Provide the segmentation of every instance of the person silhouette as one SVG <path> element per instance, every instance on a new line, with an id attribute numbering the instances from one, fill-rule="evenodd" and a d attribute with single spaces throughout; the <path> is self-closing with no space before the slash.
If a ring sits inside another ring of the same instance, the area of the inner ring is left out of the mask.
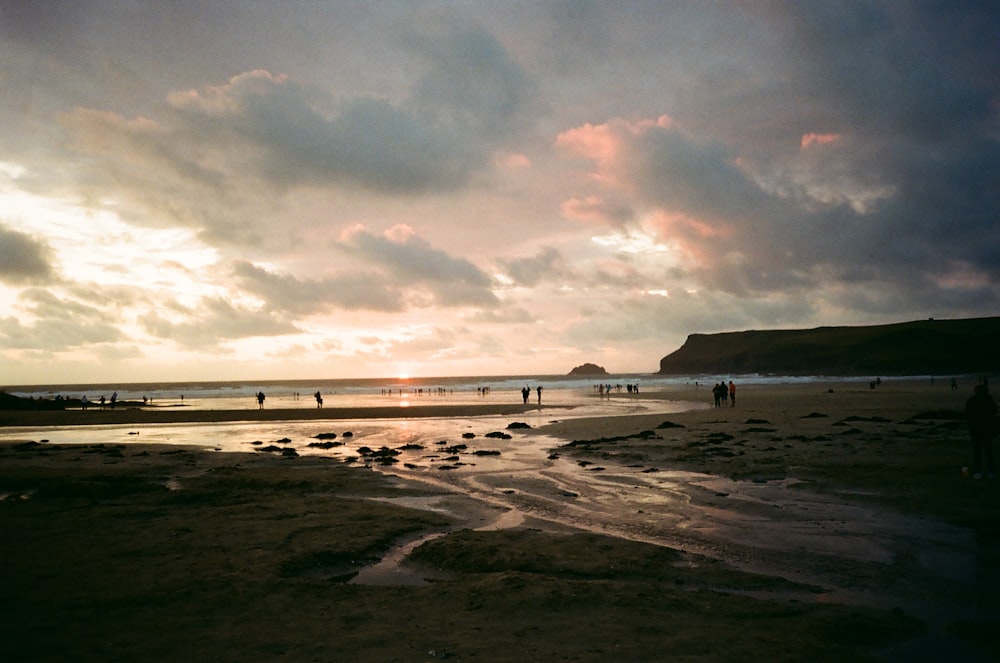
<path id="1" fill-rule="evenodd" d="M 971 441 L 973 446 L 974 478 L 980 480 L 983 476 L 984 465 L 983 458 L 985 454 L 986 468 L 989 478 L 994 478 L 996 469 L 993 452 L 992 439 L 997 433 L 997 406 L 989 392 L 988 384 L 982 383 L 975 386 L 973 395 L 966 403 L 965 412 L 968 424 Z"/>
<path id="2" fill-rule="evenodd" d="M 530 389 L 527 385 L 523 387 L 521 391 L 524 405 L 525 404 L 527 404 L 530 393 Z"/>
<path id="3" fill-rule="evenodd" d="M 317 404 L 317 408 L 320 409 L 323 407 L 323 399 L 320 391 L 317 391 L 314 395 Z"/>
<path id="4" fill-rule="evenodd" d="M 541 404 L 542 392 L 543 388 L 540 384 L 536 389 L 537 395 L 537 400 L 539 405 Z"/>
<path id="5" fill-rule="evenodd" d="M 266 398 L 265 394 L 261 391 L 257 393 L 256 397 L 259 405 L 259 409 L 263 409 L 264 402 Z"/>

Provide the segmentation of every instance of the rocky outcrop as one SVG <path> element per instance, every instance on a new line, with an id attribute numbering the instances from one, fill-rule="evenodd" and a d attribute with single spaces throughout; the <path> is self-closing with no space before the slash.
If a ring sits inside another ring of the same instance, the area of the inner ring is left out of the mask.
<path id="1" fill-rule="evenodd" d="M 604 367 L 591 363 L 585 363 L 572 369 L 569 374 L 570 376 L 591 375 L 606 375 L 608 374 Z"/>

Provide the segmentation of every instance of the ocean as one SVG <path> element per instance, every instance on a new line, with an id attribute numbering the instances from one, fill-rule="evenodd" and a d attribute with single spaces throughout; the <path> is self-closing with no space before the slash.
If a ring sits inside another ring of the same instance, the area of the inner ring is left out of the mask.
<path id="1" fill-rule="evenodd" d="M 592 400 L 598 385 L 611 385 L 614 390 L 620 385 L 623 393 L 628 394 L 627 385 L 637 386 L 640 392 L 676 390 L 695 383 L 706 384 L 733 379 L 739 384 L 807 383 L 832 379 L 820 376 L 662 376 L 654 374 L 624 374 L 604 376 L 567 376 L 545 375 L 385 378 L 290 380 L 67 384 L 7 386 L 0 390 L 20 397 L 52 399 L 58 396 L 78 399 L 85 394 L 92 403 L 117 392 L 119 401 L 142 402 L 144 397 L 152 407 L 182 407 L 196 409 L 257 409 L 256 393 L 262 392 L 266 395 L 265 408 L 298 408 L 315 406 L 314 393 L 321 392 L 325 407 L 366 407 L 399 404 L 404 407 L 411 404 L 469 404 L 487 401 L 492 402 L 517 401 L 524 385 L 532 389 L 531 402 L 537 401 L 536 387 L 543 386 L 543 402 L 575 405 Z M 866 382 L 868 378 L 856 378 L 860 382 Z M 850 380 L 846 378 L 832 378 L 838 381 Z"/>

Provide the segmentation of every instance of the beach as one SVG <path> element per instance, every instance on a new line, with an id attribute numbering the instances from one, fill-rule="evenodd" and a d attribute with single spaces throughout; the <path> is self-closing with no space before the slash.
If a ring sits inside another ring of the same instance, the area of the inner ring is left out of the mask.
<path id="1" fill-rule="evenodd" d="M 737 386 L 736 406 L 711 407 L 710 386 L 683 386 L 622 401 L 626 415 L 591 417 L 577 405 L 496 403 L 375 408 L 246 410 L 126 409 L 80 412 L 0 412 L 0 496 L 0 521 L 6 540 L 2 582 L 12 600 L 3 602 L 2 660 L 335 660 L 356 661 L 749 660 L 997 660 L 1000 483 L 964 476 L 972 455 L 961 413 L 973 382 L 887 380 L 873 390 L 864 382 L 834 381 Z M 87 444 L 60 443 L 62 433 L 89 428 Z M 181 430 L 226 432 L 181 445 Z M 148 444 L 158 430 L 174 431 L 171 445 Z M 666 413 L 660 403 L 686 404 Z"/>

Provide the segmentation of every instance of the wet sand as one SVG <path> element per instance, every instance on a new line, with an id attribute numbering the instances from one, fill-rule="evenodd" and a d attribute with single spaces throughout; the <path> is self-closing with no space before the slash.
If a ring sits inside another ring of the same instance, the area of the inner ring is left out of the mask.
<path id="1" fill-rule="evenodd" d="M 451 416 L 456 417 L 515 414 L 536 409 L 538 405 L 527 405 L 516 403 L 484 403 L 480 404 L 449 405 L 445 404 L 398 406 L 335 408 L 279 408 L 224 410 L 206 410 L 181 407 L 131 407 L 54 410 L 0 410 L 0 427 L 29 426 L 57 426 L 204 423 L 345 420 L 364 419 L 392 419 Z"/>
<path id="2" fill-rule="evenodd" d="M 938 654 L 965 660 L 996 660 L 996 646 L 1000 483 L 962 478 L 970 453 L 964 423 L 955 418 L 970 390 L 892 381 L 873 391 L 858 383 L 739 388 L 737 406 L 655 415 L 562 420 L 554 407 L 550 423 L 487 443 L 481 438 L 447 455 L 428 449 L 401 450 L 398 464 L 382 466 L 366 455 L 352 464 L 320 456 L 213 452 L 196 446 L 0 444 L 0 525 L 8 542 L 0 580 L 16 599 L 4 602 L 0 623 L 2 660 L 483 660 L 497 661 L 604 660 L 930 660 Z M 706 399 L 707 388 L 643 397 Z M 474 456 L 488 448 L 501 456 Z"/>

